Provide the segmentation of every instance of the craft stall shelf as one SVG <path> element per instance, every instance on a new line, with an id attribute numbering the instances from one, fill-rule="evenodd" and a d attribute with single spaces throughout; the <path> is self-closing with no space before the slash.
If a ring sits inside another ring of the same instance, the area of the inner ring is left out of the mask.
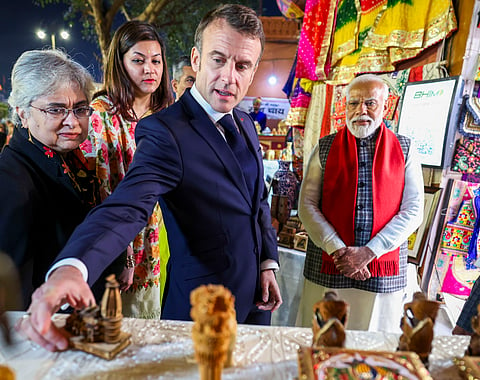
<path id="1" fill-rule="evenodd" d="M 260 143 L 264 148 L 264 151 L 271 150 L 281 150 L 285 148 L 286 146 L 286 141 L 285 143 L 286 137 L 283 135 L 259 135 L 259 139 Z"/>

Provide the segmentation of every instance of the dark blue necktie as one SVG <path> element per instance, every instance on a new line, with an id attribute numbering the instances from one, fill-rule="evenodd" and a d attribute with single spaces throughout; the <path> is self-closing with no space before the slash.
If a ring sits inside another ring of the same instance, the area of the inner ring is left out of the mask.
<path id="1" fill-rule="evenodd" d="M 257 178 L 258 174 L 256 161 L 252 153 L 249 149 L 244 138 L 240 134 L 231 115 L 227 114 L 220 119 L 218 123 L 224 128 L 226 140 L 239 163 L 244 175 L 250 195 L 253 198 Z"/>

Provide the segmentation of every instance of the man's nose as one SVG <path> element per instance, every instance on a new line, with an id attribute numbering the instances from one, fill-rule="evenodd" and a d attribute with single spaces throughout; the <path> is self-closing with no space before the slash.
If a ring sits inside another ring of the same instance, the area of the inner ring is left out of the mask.
<path id="1" fill-rule="evenodd" d="M 233 81 L 234 74 L 235 70 L 235 65 L 236 64 L 227 62 L 223 67 L 221 73 L 221 79 L 227 83 L 232 83 Z"/>
<path id="2" fill-rule="evenodd" d="M 357 111 L 361 112 L 363 114 L 367 113 L 368 109 L 367 104 L 366 106 L 366 102 L 359 102 L 359 104 L 357 108 Z"/>

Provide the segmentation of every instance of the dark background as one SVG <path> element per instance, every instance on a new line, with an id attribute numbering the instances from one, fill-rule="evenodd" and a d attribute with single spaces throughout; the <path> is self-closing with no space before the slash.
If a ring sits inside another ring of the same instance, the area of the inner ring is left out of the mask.
<path id="1" fill-rule="evenodd" d="M 0 45 L 1 49 L 0 58 L 0 101 L 6 101 L 10 91 L 10 75 L 13 64 L 23 51 L 34 49 L 40 49 L 52 45 L 50 36 L 53 32 L 56 36 L 56 47 L 65 49 L 70 56 L 89 69 L 96 81 L 100 82 L 102 78 L 100 66 L 96 56 L 100 56 L 96 44 L 83 39 L 81 33 L 81 27 L 77 21 L 69 30 L 68 25 L 63 19 L 63 14 L 68 6 L 64 4 L 52 4 L 42 8 L 33 4 L 32 0 L 3 0 L 0 9 Z M 281 15 L 275 0 L 262 0 L 263 16 L 277 16 Z M 48 34 L 47 39 L 41 40 L 36 36 L 36 31 L 40 28 L 44 29 Z M 61 39 L 59 35 L 61 29 L 68 29 L 71 37 L 66 41 Z"/>

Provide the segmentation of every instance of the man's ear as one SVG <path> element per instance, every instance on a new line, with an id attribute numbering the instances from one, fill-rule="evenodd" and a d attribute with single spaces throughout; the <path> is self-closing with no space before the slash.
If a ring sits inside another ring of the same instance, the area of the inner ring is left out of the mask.
<path id="1" fill-rule="evenodd" d="M 172 87 L 175 93 L 177 93 L 178 87 L 178 83 L 176 79 L 172 79 L 171 82 Z"/>
<path id="2" fill-rule="evenodd" d="M 199 50 L 195 47 L 193 47 L 191 51 L 191 62 L 192 68 L 194 72 L 198 72 L 200 68 L 200 62 L 201 58 Z"/>
<path id="3" fill-rule="evenodd" d="M 383 108 L 383 112 L 382 117 L 385 118 L 386 114 L 387 116 L 388 104 L 388 97 L 387 97 L 384 102 Z"/>

